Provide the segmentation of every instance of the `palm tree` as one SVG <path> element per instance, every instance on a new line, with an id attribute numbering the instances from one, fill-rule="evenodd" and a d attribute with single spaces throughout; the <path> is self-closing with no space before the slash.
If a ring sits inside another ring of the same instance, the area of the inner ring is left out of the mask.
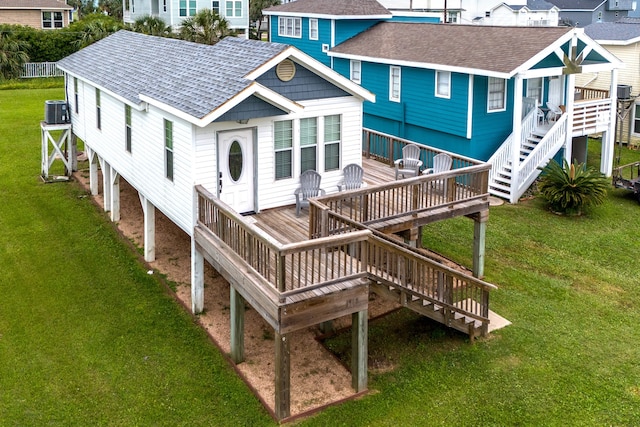
<path id="1" fill-rule="evenodd" d="M 123 24 L 111 17 L 100 14 L 93 14 L 77 23 L 77 29 L 75 26 L 73 30 L 79 32 L 80 36 L 76 42 L 79 48 L 83 48 L 118 31 L 123 28 Z"/>
<path id="2" fill-rule="evenodd" d="M 154 17 L 150 15 L 145 15 L 135 20 L 132 26 L 133 31 L 149 35 L 168 37 L 172 36 L 172 31 L 171 26 L 167 26 L 163 20 L 158 17 Z"/>
<path id="3" fill-rule="evenodd" d="M 29 45 L 26 41 L 15 40 L 9 37 L 6 33 L 0 32 L 0 80 L 7 79 L 18 78 L 21 73 L 23 64 L 29 61 L 29 57 L 26 51 L 29 47 Z"/>
<path id="4" fill-rule="evenodd" d="M 182 24 L 180 31 L 180 38 L 186 40 L 198 43 L 213 45 L 225 37 L 233 35 L 233 31 L 229 27 L 228 21 L 212 10 L 208 9 L 201 9 L 195 16 L 185 19 Z"/>

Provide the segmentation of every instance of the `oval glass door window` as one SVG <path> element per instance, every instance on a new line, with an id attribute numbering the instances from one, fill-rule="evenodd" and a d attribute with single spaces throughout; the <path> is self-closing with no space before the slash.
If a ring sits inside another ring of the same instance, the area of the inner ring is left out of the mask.
<path id="1" fill-rule="evenodd" d="M 234 182 L 238 181 L 242 174 L 243 164 L 243 156 L 241 144 L 235 139 L 231 144 L 229 150 L 228 160 L 229 174 L 231 178 Z"/>

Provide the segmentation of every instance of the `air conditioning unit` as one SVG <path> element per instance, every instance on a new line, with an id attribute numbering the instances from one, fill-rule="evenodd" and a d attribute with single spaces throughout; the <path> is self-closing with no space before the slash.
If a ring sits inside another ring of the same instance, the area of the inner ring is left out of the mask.
<path id="1" fill-rule="evenodd" d="M 631 97 L 631 86 L 629 85 L 617 85 L 617 98 L 620 99 L 630 99 Z"/>
<path id="2" fill-rule="evenodd" d="M 70 120 L 68 104 L 63 100 L 46 100 L 45 103 L 45 122 L 48 124 L 62 124 L 69 123 Z"/>

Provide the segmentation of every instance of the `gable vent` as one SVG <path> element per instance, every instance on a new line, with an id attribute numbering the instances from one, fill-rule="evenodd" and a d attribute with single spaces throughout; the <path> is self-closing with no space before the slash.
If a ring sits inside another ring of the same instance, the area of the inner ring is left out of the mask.
<path id="1" fill-rule="evenodd" d="M 288 59 L 285 59 L 276 66 L 276 74 L 278 78 L 282 81 L 287 82 L 293 79 L 295 75 L 296 69 L 294 62 Z"/>

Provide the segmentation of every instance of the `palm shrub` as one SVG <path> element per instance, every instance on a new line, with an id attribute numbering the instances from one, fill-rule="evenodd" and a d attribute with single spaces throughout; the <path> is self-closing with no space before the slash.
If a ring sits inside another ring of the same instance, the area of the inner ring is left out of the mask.
<path id="1" fill-rule="evenodd" d="M 19 78 L 23 64 L 29 60 L 28 53 L 27 55 L 26 51 L 30 45 L 26 42 L 12 38 L 9 34 L 0 31 L 0 80 Z"/>
<path id="2" fill-rule="evenodd" d="M 604 202 L 609 184 L 608 179 L 598 171 L 581 163 L 573 162 L 570 166 L 565 159 L 562 167 L 556 160 L 551 160 L 543 170 L 538 187 L 542 195 L 546 200 L 551 210 L 555 212 L 572 215 L 580 215 L 585 207 L 599 205 Z"/>
<path id="3" fill-rule="evenodd" d="M 235 34 L 229 27 L 229 22 L 223 17 L 214 11 L 209 9 L 203 9 L 196 13 L 196 15 L 183 20 L 179 35 L 181 39 L 198 43 L 212 45 L 226 37 Z"/>

